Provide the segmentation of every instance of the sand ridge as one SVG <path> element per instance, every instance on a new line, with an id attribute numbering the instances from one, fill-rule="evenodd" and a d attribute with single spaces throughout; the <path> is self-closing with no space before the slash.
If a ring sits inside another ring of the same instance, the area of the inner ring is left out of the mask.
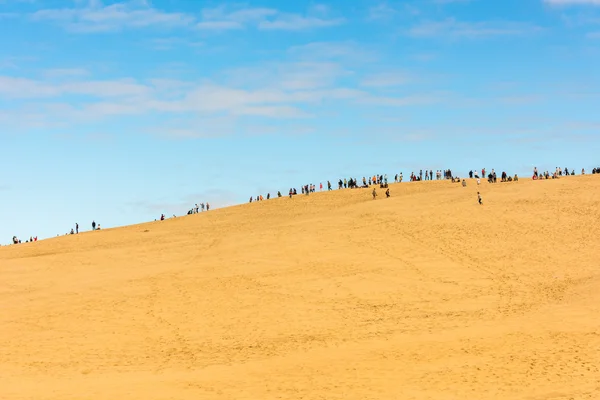
<path id="1" fill-rule="evenodd" d="M 578 176 L 546 181 L 475 185 L 472 179 L 466 188 L 444 181 L 390 184 L 392 198 L 373 200 L 369 189 L 344 190 L 274 199 L 184 217 L 0 248 L 0 399 L 366 399 L 600 399 L 600 273 L 598 269 L 600 212 L 599 176 Z M 481 191 L 485 205 L 477 205 L 477 190 Z"/>

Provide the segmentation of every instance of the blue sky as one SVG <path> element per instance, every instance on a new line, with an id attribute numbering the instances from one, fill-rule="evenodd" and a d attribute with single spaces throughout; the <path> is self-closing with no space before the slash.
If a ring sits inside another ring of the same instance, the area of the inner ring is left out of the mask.
<path id="1" fill-rule="evenodd" d="M 183 215 L 194 203 L 209 202 L 215 208 L 243 202 L 256 195 L 349 176 L 448 168 L 460 175 L 482 167 L 527 175 L 535 164 L 540 169 L 562 167 L 591 169 L 600 159 L 600 0 L 546 0 L 292 1 L 260 1 L 234 2 L 167 0 L 121 2 L 78 0 L 0 0 L 0 168 L 0 243 L 8 243 L 14 235 L 48 237 L 66 233 L 77 222 L 86 230 L 94 219 L 106 228 L 156 219 L 161 213 Z"/>

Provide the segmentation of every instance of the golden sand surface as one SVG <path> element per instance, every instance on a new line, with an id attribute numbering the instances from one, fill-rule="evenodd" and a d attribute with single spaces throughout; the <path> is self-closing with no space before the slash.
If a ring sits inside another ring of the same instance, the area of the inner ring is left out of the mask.
<path id="1" fill-rule="evenodd" d="M 374 202 L 369 189 L 346 190 L 269 200 L 178 218 L 0 248 L 0 399 L 46 400 L 299 399 L 600 399 L 600 176 L 578 176 L 556 180 L 490 184 L 470 181 L 466 189 L 449 181 L 390 184 L 392 197 L 386 200 L 382 189 Z M 477 190 L 481 190 L 484 206 L 477 205 Z"/>

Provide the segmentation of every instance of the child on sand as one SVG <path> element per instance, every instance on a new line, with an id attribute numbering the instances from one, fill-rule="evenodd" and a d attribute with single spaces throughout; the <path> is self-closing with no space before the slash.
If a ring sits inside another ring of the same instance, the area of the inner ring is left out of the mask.
<path id="1" fill-rule="evenodd" d="M 373 199 L 376 199 L 377 195 L 376 189 L 374 187 L 372 193 Z"/>
<path id="2" fill-rule="evenodd" d="M 389 188 L 388 188 L 385 193 L 386 194 L 386 198 L 389 198 L 390 196 L 390 192 Z"/>
<path id="3" fill-rule="evenodd" d="M 480 192 L 477 192 L 478 197 L 478 201 L 481 206 L 482 204 L 482 198 L 480 194 Z"/>

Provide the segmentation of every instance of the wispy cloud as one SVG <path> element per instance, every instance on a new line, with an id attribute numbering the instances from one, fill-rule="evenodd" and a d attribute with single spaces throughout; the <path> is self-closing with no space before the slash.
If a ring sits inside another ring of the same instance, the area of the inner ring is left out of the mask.
<path id="1" fill-rule="evenodd" d="M 343 18 L 333 18 L 331 19 L 305 16 L 290 14 L 283 14 L 275 19 L 262 21 L 259 25 L 259 29 L 268 30 L 302 30 L 316 28 L 330 27 L 340 25 L 345 21 Z"/>
<path id="2" fill-rule="evenodd" d="M 55 69 L 48 69 L 43 71 L 43 75 L 49 78 L 64 78 L 83 77 L 87 76 L 91 73 L 89 71 L 83 68 L 57 68 Z"/>
<path id="3" fill-rule="evenodd" d="M 223 6 L 215 8 L 202 10 L 202 20 L 196 24 L 198 29 L 205 30 L 224 30 L 241 29 L 249 27 L 255 27 L 262 30 L 304 30 L 316 28 L 330 27 L 342 24 L 345 20 L 342 18 L 332 18 L 328 16 L 329 10 L 323 6 L 312 7 L 306 15 L 287 13 L 271 8 L 249 8 L 233 9 Z"/>
<path id="4" fill-rule="evenodd" d="M 300 62 L 274 63 L 265 63 L 252 67 L 246 67 L 230 69 L 224 72 L 228 84 L 239 87 L 275 89 L 280 90 L 304 90 L 331 87 L 339 79 L 347 76 L 351 73 L 338 64 L 333 62 L 298 61 Z"/>
<path id="5" fill-rule="evenodd" d="M 380 3 L 376 5 L 369 8 L 367 16 L 367 19 L 373 21 L 383 20 L 387 20 L 392 18 L 397 14 L 397 10 L 389 5 L 390 4 L 383 2 L 385 3 Z"/>
<path id="6" fill-rule="evenodd" d="M 262 22 L 265 18 L 274 16 L 278 14 L 277 9 L 267 8 L 246 8 L 231 10 L 224 6 L 202 10 L 202 21 L 196 25 L 198 29 L 209 30 L 220 30 L 241 29 L 251 24 L 256 25 Z"/>
<path id="7" fill-rule="evenodd" d="M 391 5 L 387 2 L 381 2 L 369 8 L 366 17 L 367 21 L 384 22 L 388 22 L 398 17 L 414 17 L 421 14 L 421 10 L 414 5 L 408 2 L 401 4 L 397 4 Z"/>
<path id="8" fill-rule="evenodd" d="M 96 81 L 70 81 L 62 83 L 58 83 L 49 81 L 40 81 L 24 78 L 16 77 L 0 76 L 0 98 L 5 97 L 15 99 L 37 99 L 51 97 L 58 97 L 66 95 L 82 95 L 91 96 L 99 98 L 110 97 L 137 96 L 146 94 L 150 89 L 146 86 L 137 83 L 132 79 Z"/>
<path id="9" fill-rule="evenodd" d="M 541 28 L 535 25 L 517 22 L 495 22 L 491 21 L 473 22 L 463 22 L 452 19 L 442 21 L 424 22 L 419 25 L 413 27 L 409 30 L 409 34 L 414 37 L 471 38 L 498 36 L 509 36 L 531 34 L 541 31 Z"/>
<path id="10" fill-rule="evenodd" d="M 171 50 L 183 46 L 193 48 L 203 47 L 204 43 L 203 42 L 191 40 L 187 38 L 179 37 L 164 37 L 162 38 L 155 38 L 149 41 L 151 47 L 155 50 L 163 50 L 161 51 Z"/>
<path id="11" fill-rule="evenodd" d="M 18 13 L 4 12 L 0 12 L 0 20 L 5 19 L 17 18 L 19 15 Z"/>
<path id="12" fill-rule="evenodd" d="M 115 32 L 127 29 L 135 29 L 153 27 L 167 27 L 188 26 L 194 21 L 194 17 L 183 13 L 177 13 L 165 12 L 149 6 L 144 3 L 120 3 L 105 5 L 95 1 L 91 1 L 86 7 L 80 7 L 56 9 L 45 9 L 37 11 L 31 15 L 32 19 L 39 21 L 46 20 L 59 23 L 70 31 L 83 33 L 96 32 Z"/>
<path id="13" fill-rule="evenodd" d="M 543 2 L 550 5 L 559 6 L 568 6 L 583 5 L 587 5 L 600 6 L 600 0 L 543 0 Z"/>
<path id="14" fill-rule="evenodd" d="M 119 32 L 127 29 L 193 27 L 200 30 L 209 31 L 219 31 L 236 30 L 252 27 L 262 30 L 305 30 L 336 26 L 345 22 L 344 18 L 330 16 L 330 11 L 327 6 L 317 5 L 309 8 L 306 14 L 287 13 L 273 8 L 257 7 L 239 7 L 223 6 L 203 9 L 199 16 L 180 12 L 168 12 L 152 7 L 146 1 L 136 2 L 124 2 L 106 5 L 98 1 L 91 0 L 81 7 L 42 9 L 31 14 L 32 19 L 38 21 L 51 21 L 61 25 L 71 32 L 85 33 L 104 32 Z"/>
<path id="15" fill-rule="evenodd" d="M 373 50 L 356 42 L 349 41 L 343 42 L 312 42 L 304 45 L 292 46 L 287 51 L 288 55 L 296 59 L 307 61 L 316 61 L 320 62 L 328 60 L 334 60 L 352 65 L 370 63 L 376 61 L 379 57 L 377 53 Z"/>
<path id="16" fill-rule="evenodd" d="M 45 72 L 46 79 L 40 80 L 16 77 L 0 76 L 0 100 L 9 100 L 15 105 L 14 110 L 0 114 L 2 125 L 24 129 L 70 127 L 118 117 L 155 116 L 196 116 L 203 119 L 221 116 L 228 118 L 257 117 L 281 121 L 288 119 L 309 118 L 319 114 L 319 106 L 326 103 L 353 105 L 362 108 L 366 106 L 402 107 L 431 104 L 443 100 L 438 94 L 410 94 L 399 97 L 383 97 L 366 91 L 340 85 L 338 81 L 346 72 L 338 65 L 331 63 L 286 63 L 267 66 L 265 76 L 258 75 L 261 68 L 232 70 L 220 77 L 223 82 L 213 80 L 185 81 L 158 79 L 143 81 L 132 79 L 100 80 L 83 79 L 83 71 L 58 70 Z M 193 137 L 229 131 L 225 128 L 212 126 L 201 130 L 198 124 L 190 125 L 183 124 L 163 127 L 162 131 L 180 137 Z M 371 85 L 382 85 L 384 77 L 398 83 L 400 78 L 389 75 L 380 78 L 379 83 L 372 77 Z"/>
<path id="17" fill-rule="evenodd" d="M 400 71 L 394 72 L 387 72 L 376 74 L 369 75 L 364 78 L 361 83 L 362 86 L 371 87 L 389 87 L 403 85 L 410 82 L 413 78 L 410 74 Z"/>
<path id="18" fill-rule="evenodd" d="M 443 4 L 460 3 L 466 3 L 471 1 L 473 0 L 433 0 L 434 3 L 439 4 Z"/>

